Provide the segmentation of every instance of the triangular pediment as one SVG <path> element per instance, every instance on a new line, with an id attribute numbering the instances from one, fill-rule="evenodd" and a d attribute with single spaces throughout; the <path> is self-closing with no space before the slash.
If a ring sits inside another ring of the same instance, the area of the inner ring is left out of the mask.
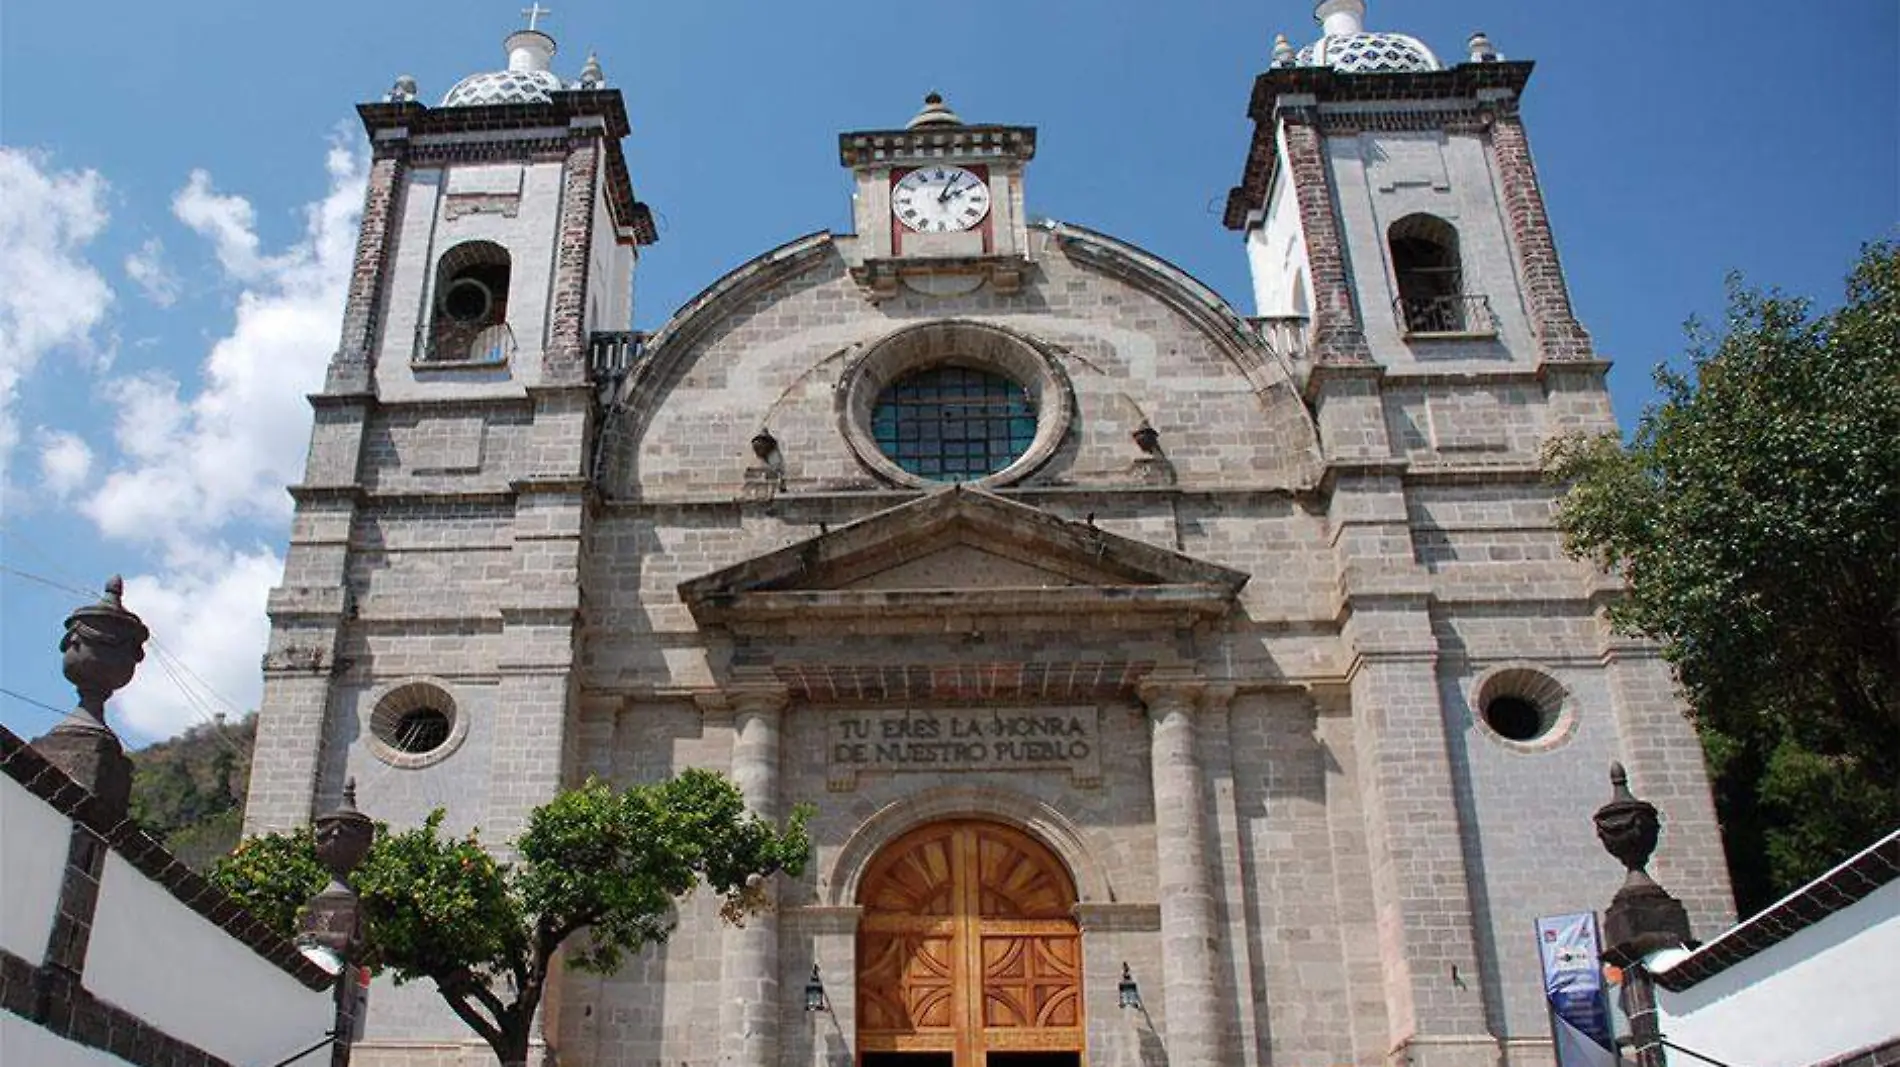
<path id="1" fill-rule="evenodd" d="M 1156 611 L 1201 618 L 1226 614 L 1247 578 L 1245 574 L 974 489 L 954 487 L 682 584 L 678 593 L 702 623 L 731 625 L 797 617 L 849 616 L 859 620 L 950 613 L 976 613 L 995 621 L 1105 609 L 1122 616 L 1151 615 Z"/>

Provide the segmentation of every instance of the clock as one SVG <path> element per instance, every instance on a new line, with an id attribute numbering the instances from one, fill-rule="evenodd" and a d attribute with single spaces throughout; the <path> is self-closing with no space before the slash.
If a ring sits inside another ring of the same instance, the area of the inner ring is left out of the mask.
<path id="1" fill-rule="evenodd" d="M 985 218 L 990 209 L 990 192 L 986 181 L 971 171 L 956 166 L 929 166 L 910 171 L 897 182 L 892 191 L 892 214 L 904 226 L 917 233 L 944 233 L 970 230 Z"/>

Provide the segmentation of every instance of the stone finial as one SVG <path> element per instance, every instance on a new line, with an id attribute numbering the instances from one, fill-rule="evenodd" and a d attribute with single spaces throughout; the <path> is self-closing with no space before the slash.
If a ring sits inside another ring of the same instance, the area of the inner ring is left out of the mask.
<path id="1" fill-rule="evenodd" d="M 925 95 L 923 108 L 906 125 L 906 129 L 914 129 L 945 126 L 959 126 L 963 124 L 959 116 L 949 108 L 941 94 L 933 91 Z"/>
<path id="2" fill-rule="evenodd" d="M 112 694 L 128 684 L 144 656 L 143 645 L 151 634 L 140 618 L 123 607 L 124 580 L 116 574 L 107 581 L 103 595 L 97 603 L 76 609 L 64 622 L 65 633 L 60 642 L 65 677 L 73 683 L 81 700 L 74 716 L 84 713 L 86 722 L 69 721 L 77 728 L 106 730 L 105 705 Z"/>
<path id="3" fill-rule="evenodd" d="M 415 102 L 418 95 L 418 83 L 412 75 L 405 74 L 397 76 L 385 98 L 386 102 L 401 103 Z"/>
<path id="4" fill-rule="evenodd" d="M 1296 52 L 1285 34 L 1281 33 L 1275 36 L 1272 52 L 1272 60 L 1271 65 L 1275 68 L 1283 68 L 1295 66 L 1296 60 Z"/>
<path id="5" fill-rule="evenodd" d="M 1660 816 L 1655 806 L 1634 796 L 1629 789 L 1627 774 L 1621 763 L 1612 763 L 1610 773 L 1613 790 L 1612 799 L 1594 814 L 1597 834 L 1605 849 L 1625 866 L 1628 874 L 1605 913 L 1606 958 L 1619 965 L 1632 963 L 1659 949 L 1691 943 L 1691 929 L 1685 907 L 1653 879 L 1645 869 L 1659 842 Z"/>
<path id="6" fill-rule="evenodd" d="M 115 574 L 107 583 L 99 602 L 76 609 L 65 621 L 65 632 L 59 644 L 64 675 L 74 686 L 80 699 L 77 708 L 33 745 L 42 755 L 92 794 L 108 817 L 123 816 L 128 806 L 133 770 L 120 742 L 105 720 L 105 707 L 111 695 L 129 683 L 144 655 L 143 646 L 151 634 L 141 619 L 123 606 L 124 580 Z"/>
<path id="7" fill-rule="evenodd" d="M 1488 36 L 1482 31 L 1477 31 L 1472 34 L 1468 41 L 1469 58 L 1472 63 L 1479 63 L 1497 62 L 1503 58 L 1498 52 Z"/>
<path id="8" fill-rule="evenodd" d="M 582 89 L 592 90 L 602 88 L 605 83 L 604 74 L 596 53 L 590 51 L 582 68 L 579 79 L 579 84 Z"/>
<path id="9" fill-rule="evenodd" d="M 1621 762 L 1611 764 L 1610 777 L 1613 789 L 1612 799 L 1595 813 L 1594 819 L 1599 840 L 1607 851 L 1626 866 L 1629 884 L 1655 884 L 1646 871 L 1646 866 L 1658 843 L 1660 827 L 1658 812 L 1654 806 L 1633 796 L 1628 787 L 1627 773 Z"/>

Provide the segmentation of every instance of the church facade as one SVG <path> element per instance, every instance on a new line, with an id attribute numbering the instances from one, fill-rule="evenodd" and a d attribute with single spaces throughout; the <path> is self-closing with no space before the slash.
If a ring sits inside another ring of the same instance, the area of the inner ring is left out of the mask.
<path id="1" fill-rule="evenodd" d="M 625 785 L 695 766 L 726 771 L 765 815 L 812 803 L 813 863 L 744 929 L 722 926 L 708 900 L 683 901 L 674 938 L 609 977 L 563 975 L 544 1012 L 545 1055 L 561 1065 L 1513 1065 L 1551 1062 L 1532 920 L 1607 901 L 1620 875 L 1598 855 L 1589 818 L 1614 758 L 1669 821 L 1655 870 L 1709 930 L 1733 914 L 1700 751 L 1656 648 L 1612 634 L 1603 615 L 1615 581 L 1562 554 L 1537 456 L 1552 434 L 1614 430 L 1601 362 L 1572 310 L 1517 107 L 1531 64 L 1503 60 L 1481 35 L 1451 64 L 1411 37 L 1365 30 L 1363 0 L 1325 0 L 1313 45 L 1278 43 L 1234 138 L 1241 174 L 1224 214 L 1252 268 L 1255 307 L 1237 310 L 1173 264 L 1106 234 L 1026 215 L 1036 129 L 965 121 L 934 94 L 909 122 L 839 136 L 840 163 L 855 177 L 854 234 L 817 232 L 769 250 L 717 280 L 649 335 L 631 331 L 631 283 L 655 229 L 622 156 L 626 111 L 591 59 L 575 81 L 552 73 L 553 39 L 532 28 L 509 37 L 509 69 L 468 78 L 432 107 L 405 81 L 360 111 L 375 153 L 341 341 L 322 391 L 273 623 L 247 825 L 252 832 L 306 823 L 355 777 L 362 809 L 401 825 L 436 809 L 502 843 L 554 792 L 592 776 Z M 481 1064 L 490 1055 L 426 988 L 376 986 L 359 1064 Z"/>

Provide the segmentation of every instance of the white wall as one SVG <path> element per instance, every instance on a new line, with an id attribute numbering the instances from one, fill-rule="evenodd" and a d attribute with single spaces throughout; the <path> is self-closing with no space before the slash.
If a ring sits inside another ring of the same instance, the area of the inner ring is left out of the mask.
<path id="1" fill-rule="evenodd" d="M 57 1036 L 26 1019 L 0 1010 L 0 1066 L 17 1067 L 125 1067 L 125 1061 L 106 1052 L 71 1042 Z"/>
<path id="2" fill-rule="evenodd" d="M 1298 204 L 1290 178 L 1283 145 L 1275 143 L 1279 159 L 1274 183 L 1269 192 L 1264 212 L 1247 231 L 1246 247 L 1254 295 L 1254 314 L 1258 316 L 1311 315 L 1312 286 Z M 1296 278 L 1301 293 L 1295 294 Z"/>
<path id="3" fill-rule="evenodd" d="M 1671 1042 L 1722 1061 L 1758 1067 L 1803 1067 L 1900 1037 L 1900 881 L 1892 882 L 1853 905 L 1678 994 L 1658 988 L 1662 1032 Z M 1701 1067 L 1697 1059 L 1671 1051 L 1670 1062 L 1688 1067 Z"/>
<path id="4" fill-rule="evenodd" d="M 13 779 L 0 774 L 0 947 L 37 965 L 44 956 L 60 892 L 73 823 Z M 33 1061 L 9 1061 L 0 1056 L 0 1063 Z"/>
<path id="5" fill-rule="evenodd" d="M 311 990 L 199 915 L 114 853 L 107 856 L 102 876 L 99 903 L 87 954 L 84 983 L 97 996 L 139 1017 L 157 1029 L 235 1064 L 272 1064 L 320 1039 L 331 1025 L 333 1008 L 328 991 Z"/>

